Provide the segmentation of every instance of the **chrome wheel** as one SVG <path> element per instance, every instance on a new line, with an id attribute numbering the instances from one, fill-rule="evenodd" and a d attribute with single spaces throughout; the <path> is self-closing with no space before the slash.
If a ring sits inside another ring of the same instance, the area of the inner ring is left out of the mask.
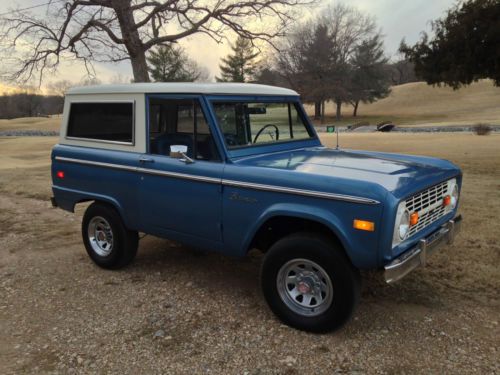
<path id="1" fill-rule="evenodd" d="M 88 236 L 89 242 L 94 252 L 98 255 L 104 257 L 108 256 L 111 252 L 113 248 L 113 234 L 112 229 L 110 225 L 107 220 L 100 216 L 94 216 L 90 221 L 88 225 Z"/>
<path id="2" fill-rule="evenodd" d="M 295 313 L 305 316 L 316 316 L 324 312 L 331 306 L 333 299 L 333 286 L 329 276 L 323 268 L 311 260 L 305 259 L 293 259 L 282 266 L 279 271 L 277 277 L 277 287 L 279 295 L 283 302 Z"/>

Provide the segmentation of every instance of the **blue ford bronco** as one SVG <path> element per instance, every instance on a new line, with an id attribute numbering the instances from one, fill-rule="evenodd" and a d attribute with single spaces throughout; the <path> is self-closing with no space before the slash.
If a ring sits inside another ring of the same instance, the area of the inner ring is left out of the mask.
<path id="1" fill-rule="evenodd" d="M 349 319 L 360 297 L 360 270 L 382 269 L 387 283 L 395 282 L 417 267 L 425 266 L 427 256 L 440 245 L 452 242 L 460 226 L 461 217 L 456 215 L 462 178 L 460 169 L 448 161 L 427 157 L 327 148 L 322 145 L 302 106 L 297 93 L 289 89 L 251 84 L 141 83 L 74 88 L 67 92 L 59 143 L 52 150 L 53 205 L 72 212 L 80 202 L 91 202 L 83 217 L 82 230 L 83 242 L 90 257 L 97 265 L 109 269 L 124 267 L 135 258 L 140 232 L 170 239 L 201 249 L 244 257 L 253 248 L 265 253 L 261 271 L 261 285 L 264 297 L 275 314 L 288 325 L 311 332 L 323 332 L 337 329 Z"/>

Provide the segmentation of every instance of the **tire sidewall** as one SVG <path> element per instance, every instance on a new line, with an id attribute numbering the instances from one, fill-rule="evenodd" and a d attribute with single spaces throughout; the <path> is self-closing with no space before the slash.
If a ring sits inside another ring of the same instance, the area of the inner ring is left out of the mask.
<path id="1" fill-rule="evenodd" d="M 341 252 L 329 241 L 320 236 L 308 235 L 292 235 L 277 242 L 266 255 L 262 268 L 261 281 L 263 293 L 271 309 L 282 321 L 291 326 L 300 329 L 315 332 L 326 332 L 340 328 L 351 316 L 357 302 L 359 290 L 359 280 L 353 267 Z M 277 278 L 280 268 L 288 261 L 299 258 L 308 259 L 320 265 L 327 273 L 331 279 L 333 290 L 333 300 L 328 309 L 319 315 L 310 317 L 295 313 L 284 303 L 279 294 L 277 286 Z"/>
<path id="2" fill-rule="evenodd" d="M 125 254 L 126 238 L 126 231 L 119 215 L 113 208 L 100 204 L 93 203 L 86 211 L 82 223 L 82 234 L 84 245 L 89 256 L 98 266 L 105 268 L 115 268 L 119 266 Z M 113 236 L 113 247 L 109 255 L 105 256 L 101 256 L 94 251 L 90 243 L 88 236 L 88 227 L 91 220 L 97 216 L 103 217 L 110 225 Z"/>

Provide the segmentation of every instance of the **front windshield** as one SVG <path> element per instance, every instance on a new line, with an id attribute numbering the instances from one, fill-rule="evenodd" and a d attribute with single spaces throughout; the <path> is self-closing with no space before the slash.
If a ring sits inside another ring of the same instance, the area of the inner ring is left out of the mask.
<path id="1" fill-rule="evenodd" d="M 295 102 L 222 102 L 217 101 L 212 103 L 217 119 L 218 125 L 224 136 L 225 142 L 229 149 L 294 140 L 301 140 L 313 138 L 313 134 L 310 134 L 298 109 Z"/>

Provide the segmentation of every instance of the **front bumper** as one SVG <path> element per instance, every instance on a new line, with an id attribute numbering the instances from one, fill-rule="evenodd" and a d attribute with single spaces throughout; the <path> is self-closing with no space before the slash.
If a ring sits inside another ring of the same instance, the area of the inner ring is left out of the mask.
<path id="1" fill-rule="evenodd" d="M 387 283 L 392 283 L 399 280 L 416 268 L 421 266 L 425 266 L 427 257 L 437 248 L 444 244 L 449 244 L 453 243 L 454 238 L 460 230 L 462 217 L 459 215 L 453 219 L 444 224 L 436 231 L 429 236 L 419 241 L 419 243 L 414 247 L 400 256 L 384 267 L 385 269 L 384 276 Z"/>

